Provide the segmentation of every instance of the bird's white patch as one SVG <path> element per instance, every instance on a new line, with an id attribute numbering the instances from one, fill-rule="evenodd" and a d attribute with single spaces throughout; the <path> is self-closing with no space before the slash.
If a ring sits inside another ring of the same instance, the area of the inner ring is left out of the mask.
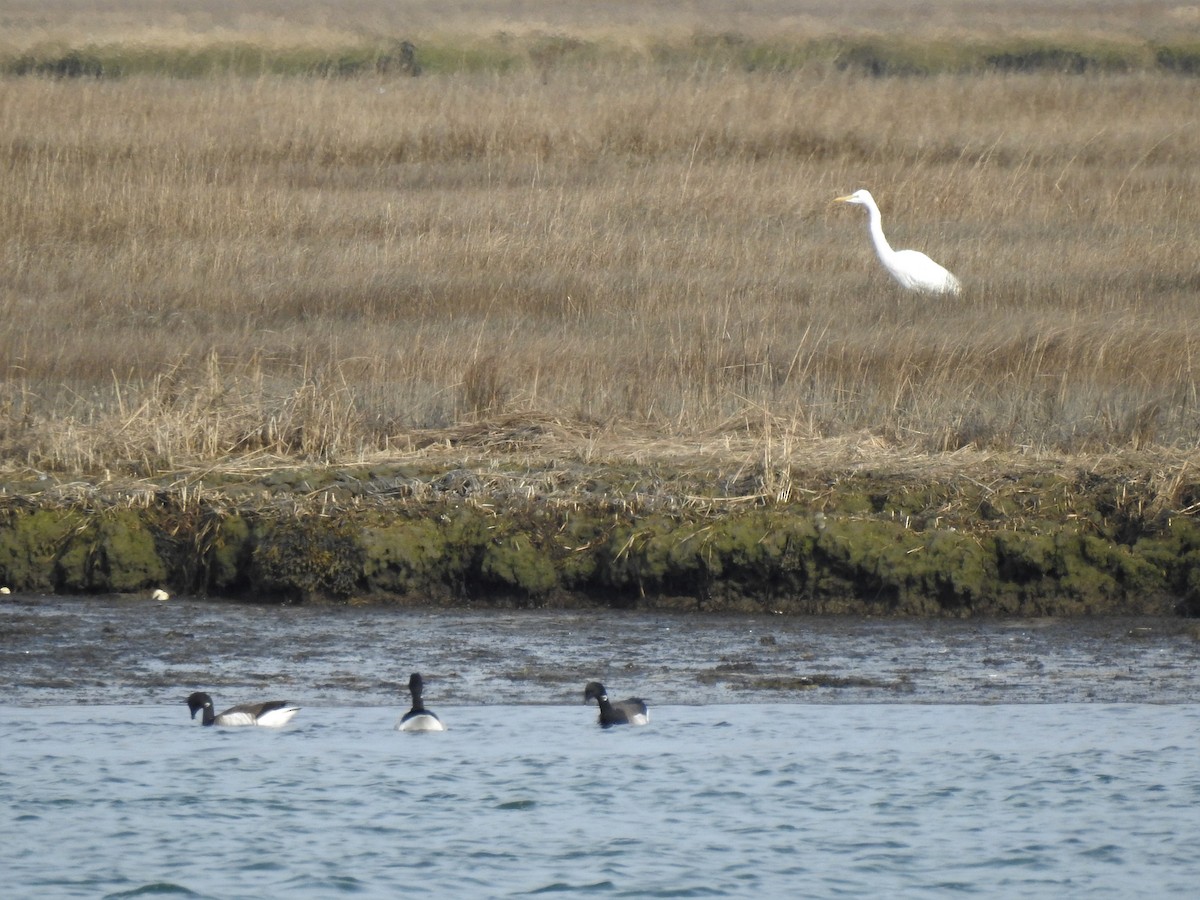
<path id="1" fill-rule="evenodd" d="M 396 730 L 408 732 L 439 732 L 445 730 L 445 725 L 435 716 L 427 713 L 423 713 L 401 719 L 396 726 Z"/>
<path id="2" fill-rule="evenodd" d="M 251 726 L 259 724 L 251 713 L 235 711 L 220 714 L 215 718 L 214 723 L 221 726 Z"/>
<path id="3" fill-rule="evenodd" d="M 265 712 L 259 715 L 255 721 L 250 723 L 263 727 L 280 727 L 287 724 L 296 714 L 299 710 L 299 707 L 287 707 L 280 709 L 276 709 Z"/>

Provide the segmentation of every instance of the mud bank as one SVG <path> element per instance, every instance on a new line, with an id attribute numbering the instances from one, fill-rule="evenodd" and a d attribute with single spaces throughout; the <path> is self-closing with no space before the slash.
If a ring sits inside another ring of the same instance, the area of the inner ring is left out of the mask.
<path id="1" fill-rule="evenodd" d="M 1200 615 L 1200 528 L 1189 513 L 1194 499 L 1180 482 L 1168 498 L 1152 480 L 1127 473 L 1010 473 L 982 480 L 977 472 L 925 478 L 867 472 L 790 476 L 786 491 L 748 490 L 744 479 L 704 472 L 664 473 L 641 468 L 557 466 L 509 472 L 485 467 L 430 471 L 403 466 L 275 470 L 265 475 L 172 479 L 123 487 L 88 484 L 8 484 L 0 501 L 0 581 L 13 590 L 95 595 L 167 589 L 174 593 L 282 603 L 387 603 L 420 606 L 584 607 L 588 606 L 758 613 L 944 616 Z"/>

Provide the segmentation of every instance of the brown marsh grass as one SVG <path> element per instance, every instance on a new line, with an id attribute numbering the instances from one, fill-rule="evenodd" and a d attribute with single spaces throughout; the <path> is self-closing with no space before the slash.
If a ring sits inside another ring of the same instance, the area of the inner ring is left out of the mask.
<path id="1" fill-rule="evenodd" d="M 816 64 L 778 72 L 706 64 L 664 66 L 638 52 L 651 38 L 677 34 L 684 49 L 697 32 L 831 34 L 862 28 L 865 6 L 774 2 L 737 18 L 721 4 L 649 4 L 642 19 L 608 4 L 474 4 L 350 4 L 334 19 L 327 7 L 203 2 L 167 16 L 158 4 L 3 3 L 6 49 L 113 39 L 173 46 L 215 40 L 335 43 L 366 32 L 465 42 L 505 35 L 588 34 L 630 51 L 599 60 L 409 77 L 0 79 L 0 367 L 0 446 L 10 463 L 80 474 L 136 463 L 142 472 L 266 453 L 313 460 L 364 458 L 414 445 L 413 435 L 514 418 L 571 423 L 572 433 L 652 436 L 686 445 L 732 438 L 801 465 L 805 448 L 864 434 L 867 443 L 928 455 L 960 450 L 1107 455 L 1156 447 L 1187 454 L 1197 449 L 1200 371 L 1200 80 L 1157 72 L 981 74 L 872 78 Z M 1117 41 L 1200 27 L 1180 8 L 1150 4 L 966 4 L 942 0 L 917 32 L 900 2 L 870 5 L 873 30 L 907 37 L 1075 30 Z M 891 284 L 870 251 L 861 210 L 830 206 L 830 199 L 862 186 L 876 193 L 892 243 L 921 248 L 959 275 L 966 288 L 958 299 L 908 297 Z M 1101 12 L 1082 30 L 1078 9 Z"/>

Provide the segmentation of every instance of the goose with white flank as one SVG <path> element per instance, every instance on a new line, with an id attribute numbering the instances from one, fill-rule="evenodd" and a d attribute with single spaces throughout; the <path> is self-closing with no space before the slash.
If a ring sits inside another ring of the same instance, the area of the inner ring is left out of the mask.
<path id="1" fill-rule="evenodd" d="M 649 723 L 649 712 L 646 704 L 641 698 L 632 698 L 615 702 L 610 702 L 605 686 L 598 682 L 590 682 L 585 686 L 584 699 L 585 704 L 596 699 L 599 707 L 599 723 L 603 728 L 621 724 L 644 725 Z"/>
<path id="2" fill-rule="evenodd" d="M 423 679 L 419 673 L 412 673 L 409 682 L 409 688 L 412 699 L 412 708 L 402 716 L 396 726 L 396 730 L 410 732 L 431 732 L 444 731 L 445 727 L 436 714 L 424 707 L 422 698 L 423 688 Z"/>
<path id="3" fill-rule="evenodd" d="M 279 727 L 287 724 L 301 708 L 280 700 L 238 705 L 230 708 L 219 714 L 214 714 L 213 702 L 209 694 L 202 692 L 195 692 L 188 697 L 187 702 L 193 720 L 197 712 L 202 711 L 202 725 L 207 726 L 246 726 Z"/>

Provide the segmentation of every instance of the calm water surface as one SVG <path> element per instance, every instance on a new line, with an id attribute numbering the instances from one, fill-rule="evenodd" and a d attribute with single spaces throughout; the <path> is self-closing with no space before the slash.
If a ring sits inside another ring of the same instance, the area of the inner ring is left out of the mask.
<path id="1" fill-rule="evenodd" d="M 495 613 L 241 607 L 185 601 L 166 604 L 30 598 L 0 604 L 0 859 L 5 897 L 329 897 L 597 895 L 619 897 L 1076 897 L 1194 897 L 1200 869 L 1193 841 L 1200 824 L 1199 640 L 1187 624 L 1149 621 L 934 623 L 562 613 Z M 269 696 L 289 697 L 305 707 L 286 729 L 205 729 L 189 719 L 182 699 L 194 688 L 213 692 L 218 707 Z M 606 679 L 615 694 L 642 693 L 653 705 L 649 727 L 602 730 L 580 698 L 584 681 Z M 427 701 L 450 726 L 443 734 L 405 735 L 392 729 L 406 705 L 401 686 L 414 668 L 427 673 Z"/>

